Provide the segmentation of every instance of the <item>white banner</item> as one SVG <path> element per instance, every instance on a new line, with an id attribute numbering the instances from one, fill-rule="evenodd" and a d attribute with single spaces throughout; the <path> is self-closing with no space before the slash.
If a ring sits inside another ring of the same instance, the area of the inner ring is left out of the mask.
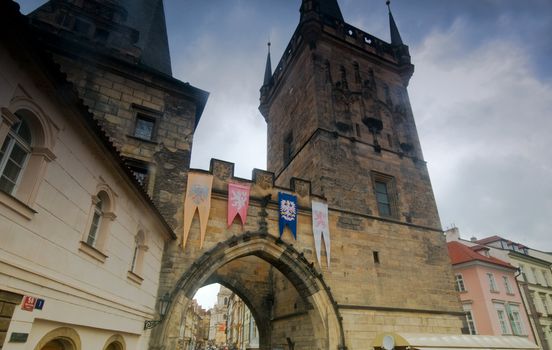
<path id="1" fill-rule="evenodd" d="M 330 237 L 328 215 L 328 207 L 327 203 L 312 200 L 312 209 L 313 231 L 316 253 L 317 258 L 320 265 L 321 265 L 321 241 L 323 237 L 325 246 L 327 259 L 327 266 L 329 269 L 330 263 Z"/>

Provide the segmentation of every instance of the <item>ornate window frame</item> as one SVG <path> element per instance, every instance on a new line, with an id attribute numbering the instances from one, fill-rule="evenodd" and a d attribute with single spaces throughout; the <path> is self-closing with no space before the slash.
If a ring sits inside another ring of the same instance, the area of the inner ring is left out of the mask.
<path id="1" fill-rule="evenodd" d="M 372 184 L 372 188 L 374 193 L 374 198 L 377 210 L 378 215 L 384 218 L 397 219 L 399 218 L 399 212 L 398 197 L 395 177 L 387 174 L 379 173 L 381 172 L 371 171 Z M 389 209 L 389 215 L 384 214 L 380 209 L 380 203 L 377 196 L 377 183 L 383 183 L 386 187 L 386 193 L 388 201 Z"/>
<path id="2" fill-rule="evenodd" d="M 29 127 L 32 135 L 31 150 L 25 165 L 19 176 L 17 185 L 11 193 L 0 191 L 0 204 L 5 206 L 22 216 L 27 220 L 31 220 L 36 212 L 33 208 L 35 203 L 39 188 L 45 173 L 48 163 L 56 159 L 54 152 L 55 140 L 59 129 L 56 124 L 52 121 L 36 103 L 29 98 L 25 97 L 17 97 L 12 99 L 8 108 L 4 107 L 0 109 L 0 144 L 2 146 L 12 126 L 21 119 L 25 120 Z"/>
<path id="3" fill-rule="evenodd" d="M 146 243 L 146 235 L 145 230 L 140 228 L 137 233 L 134 237 L 134 243 L 131 261 L 130 268 L 127 274 L 127 278 L 138 284 L 141 284 L 143 280 L 143 268 L 144 264 L 145 254 L 148 250 L 148 247 Z"/>
<path id="4" fill-rule="evenodd" d="M 96 194 L 92 196 L 91 201 L 87 224 L 85 227 L 80 244 L 79 250 L 102 263 L 107 259 L 106 249 L 108 241 L 111 223 L 116 219 L 115 210 L 115 198 L 116 196 L 112 189 L 106 184 L 102 184 L 96 187 Z M 94 238 L 93 242 L 90 242 L 89 237 L 91 233 L 91 227 L 94 222 L 95 216 L 98 215 L 97 210 L 97 204 L 101 201 L 102 204 L 101 209 L 101 216 L 99 222 L 97 222 L 98 227 L 94 231 Z"/>

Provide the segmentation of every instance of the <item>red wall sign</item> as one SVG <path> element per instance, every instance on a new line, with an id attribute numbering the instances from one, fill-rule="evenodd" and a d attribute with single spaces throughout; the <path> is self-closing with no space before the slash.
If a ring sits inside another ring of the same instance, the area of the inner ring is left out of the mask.
<path id="1" fill-rule="evenodd" d="M 38 300 L 34 297 L 30 296 L 25 296 L 23 299 L 21 308 L 24 310 L 29 311 L 33 311 L 35 306 L 36 300 Z"/>

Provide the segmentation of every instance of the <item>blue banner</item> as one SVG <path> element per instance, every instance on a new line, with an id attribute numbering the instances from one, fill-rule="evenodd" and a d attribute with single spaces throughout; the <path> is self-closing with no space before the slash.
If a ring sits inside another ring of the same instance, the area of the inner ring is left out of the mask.
<path id="1" fill-rule="evenodd" d="M 278 192 L 279 212 L 279 232 L 280 238 L 284 231 L 285 226 L 288 226 L 294 237 L 296 240 L 297 214 L 297 197 L 286 193 Z"/>

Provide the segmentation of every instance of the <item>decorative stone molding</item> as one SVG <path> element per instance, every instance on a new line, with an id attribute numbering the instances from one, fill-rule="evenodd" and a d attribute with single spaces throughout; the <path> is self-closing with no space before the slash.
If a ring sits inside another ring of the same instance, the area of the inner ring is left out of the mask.
<path id="1" fill-rule="evenodd" d="M 135 283 L 136 283 L 139 285 L 141 285 L 144 279 L 140 276 L 134 272 L 132 271 L 128 271 L 127 274 L 127 278 Z"/>
<path id="2" fill-rule="evenodd" d="M 84 241 L 80 241 L 79 251 L 80 251 L 91 257 L 96 260 L 102 263 L 105 263 L 105 260 L 109 257 L 101 251 L 94 247 L 88 244 Z"/>
<path id="3" fill-rule="evenodd" d="M 37 212 L 33 209 L 21 201 L 9 194 L 2 191 L 0 191 L 0 204 L 3 205 L 30 221 Z"/>

